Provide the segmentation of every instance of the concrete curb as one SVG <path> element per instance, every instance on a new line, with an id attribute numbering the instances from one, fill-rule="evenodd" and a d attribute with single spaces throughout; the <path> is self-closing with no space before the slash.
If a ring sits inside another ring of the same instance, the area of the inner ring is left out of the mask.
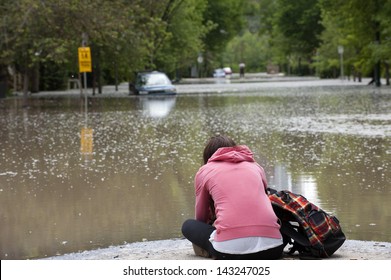
<path id="1" fill-rule="evenodd" d="M 185 239 L 171 239 L 167 240 L 152 241 L 142 242 L 138 242 L 94 250 L 68 254 L 46 258 L 46 260 L 209 260 L 194 255 L 191 243 Z M 339 250 L 330 258 L 324 260 L 391 260 L 391 243 L 370 241 L 347 240 Z M 283 259 L 288 260 L 298 259 L 298 257 L 286 255 Z"/>

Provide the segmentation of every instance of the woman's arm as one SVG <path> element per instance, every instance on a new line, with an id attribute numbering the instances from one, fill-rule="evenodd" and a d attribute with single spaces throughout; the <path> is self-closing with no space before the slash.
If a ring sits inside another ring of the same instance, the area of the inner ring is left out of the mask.
<path id="1" fill-rule="evenodd" d="M 210 218 L 210 204 L 211 198 L 209 193 L 206 187 L 203 183 L 201 176 L 200 177 L 198 173 L 197 174 L 195 178 L 195 193 L 196 197 L 195 208 L 195 216 L 196 220 L 207 223 Z"/>

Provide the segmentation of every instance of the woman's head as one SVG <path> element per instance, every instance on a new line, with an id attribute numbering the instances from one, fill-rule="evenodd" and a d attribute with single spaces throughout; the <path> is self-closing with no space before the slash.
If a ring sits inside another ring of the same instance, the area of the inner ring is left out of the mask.
<path id="1" fill-rule="evenodd" d="M 225 147 L 232 147 L 236 146 L 236 144 L 233 140 L 226 136 L 220 135 L 219 136 L 215 136 L 210 138 L 205 147 L 204 150 L 203 156 L 204 164 L 206 164 L 211 156 L 220 148 Z"/>

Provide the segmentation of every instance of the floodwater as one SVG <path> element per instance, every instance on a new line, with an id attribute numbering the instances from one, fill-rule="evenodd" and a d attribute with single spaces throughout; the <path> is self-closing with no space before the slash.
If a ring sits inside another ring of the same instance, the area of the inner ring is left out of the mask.
<path id="1" fill-rule="evenodd" d="M 194 201 L 193 178 L 202 161 L 202 150 L 209 137 L 218 133 L 228 134 L 240 144 L 246 144 L 253 150 L 256 160 L 265 168 L 270 186 L 279 189 L 289 189 L 302 194 L 314 203 L 337 216 L 348 238 L 362 240 L 391 241 L 391 90 L 385 87 L 379 90 L 365 86 L 320 87 L 263 89 L 256 92 L 240 93 L 189 94 L 167 97 L 89 98 L 87 115 L 82 98 L 32 99 L 28 109 L 22 108 L 20 99 L 3 100 L 0 105 L 0 259 L 29 259 L 118 245 L 138 241 L 181 237 L 180 229 L 182 222 L 194 216 Z"/>

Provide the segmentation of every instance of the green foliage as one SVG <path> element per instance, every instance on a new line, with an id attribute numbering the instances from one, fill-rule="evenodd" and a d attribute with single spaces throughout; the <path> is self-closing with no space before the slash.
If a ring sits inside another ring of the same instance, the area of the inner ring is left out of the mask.
<path id="1" fill-rule="evenodd" d="M 335 1 L 327 0 L 321 0 L 320 5 L 322 9 L 322 24 L 326 27 L 322 35 L 322 45 L 319 49 L 319 59 L 323 64 L 325 70 L 329 67 L 338 59 L 337 46 L 340 45 L 344 47 L 345 71 L 354 68 L 356 72 L 371 76 L 375 65 L 380 61 L 384 61 L 388 60 L 391 52 L 389 41 L 390 35 L 390 9 L 391 1 L 369 0 L 354 0 L 347 1 L 339 0 Z"/>
<path id="2" fill-rule="evenodd" d="M 253 72 L 265 72 L 268 64 L 271 58 L 270 55 L 268 41 L 268 35 L 260 35 L 256 33 L 254 34 L 248 31 L 238 36 L 231 40 L 226 49 L 224 53 L 223 61 L 224 61 L 222 66 L 230 66 L 234 72 L 239 72 L 239 63 L 243 61 L 246 65 L 246 71 Z"/>
<path id="3" fill-rule="evenodd" d="M 203 68 L 204 75 L 210 73 L 216 67 L 231 66 L 236 72 L 240 61 L 246 62 L 246 71 L 265 71 L 268 64 L 278 64 L 287 74 L 316 74 L 335 78 L 339 72 L 339 56 L 337 50 L 338 45 L 344 46 L 345 74 L 352 69 L 364 75 L 371 75 L 380 62 L 390 63 L 391 45 L 391 0 L 172 0 L 94 0 L 0 0 L 0 71 L 3 78 L 9 66 L 26 77 L 37 77 L 37 68 L 41 71 L 41 88 L 52 89 L 66 85 L 67 76 L 78 73 L 77 48 L 81 46 L 83 33 L 88 39 L 87 43 L 92 49 L 93 71 L 100 83 L 113 82 L 117 76 L 119 81 L 128 81 L 136 71 L 148 69 L 159 69 L 169 73 L 171 77 L 188 74 L 191 67 L 197 64 L 197 55 L 202 54 L 204 59 Z"/>
<path id="4" fill-rule="evenodd" d="M 300 0 L 296 1 L 284 0 L 277 0 L 278 6 L 276 13 L 275 21 L 277 30 L 286 38 L 289 45 L 284 46 L 288 52 L 297 53 L 301 53 L 305 56 L 311 55 L 314 49 L 319 46 L 319 41 L 318 36 L 324 27 L 319 23 L 320 19 L 320 10 L 317 4 L 317 1 L 309 0 Z"/>
<path id="5" fill-rule="evenodd" d="M 210 73 L 213 68 L 218 67 L 223 63 L 222 59 L 223 53 L 228 42 L 237 35 L 242 30 L 243 24 L 243 18 L 244 0 L 208 0 L 204 15 L 204 24 L 212 27 L 211 28 L 204 38 L 206 66 L 206 71 Z"/>
<path id="6" fill-rule="evenodd" d="M 94 73 L 102 80 L 112 80 L 117 72 L 120 80 L 128 80 L 135 71 L 158 68 L 174 71 L 176 67 L 182 67 L 197 55 L 203 46 L 202 40 L 209 28 L 203 25 L 203 15 L 206 5 L 206 0 L 199 1 L 193 0 L 164 0 L 160 1 L 128 0 L 114 0 L 110 1 L 100 0 L 72 0 L 68 1 L 48 0 L 20 0 L 16 1 L 4 0 L 0 4 L 0 37 L 0 65 L 6 66 L 11 65 L 20 73 L 27 76 L 31 76 L 37 64 L 41 65 L 41 69 L 55 69 L 50 67 L 44 67 L 46 63 L 55 64 L 61 68 L 66 68 L 65 72 L 74 73 L 78 72 L 77 48 L 81 46 L 83 33 L 87 39 L 87 45 L 91 47 Z"/>
<path id="7" fill-rule="evenodd" d="M 242 29 L 237 36 L 232 39 L 228 44 L 224 52 L 222 66 L 230 66 L 234 72 L 239 72 L 239 63 L 243 61 L 246 65 L 246 72 L 265 72 L 268 64 L 274 62 L 276 53 L 272 47 L 272 42 L 271 38 L 272 34 L 272 21 L 276 6 L 275 1 L 265 0 L 250 0 L 244 2 L 243 13 L 243 19 L 244 23 Z"/>
<path id="8" fill-rule="evenodd" d="M 289 1 L 291 0 L 248 0 L 244 8 L 245 18 L 247 24 L 241 34 L 228 45 L 226 57 L 237 60 L 238 54 L 233 55 L 234 49 L 241 52 L 243 58 L 243 50 L 239 47 L 233 47 L 239 40 L 242 45 L 248 45 L 249 49 L 246 54 L 247 65 L 254 71 L 265 71 L 268 64 L 278 64 L 289 73 L 295 68 L 297 74 L 303 74 L 310 71 L 313 56 L 320 44 L 320 35 L 324 26 L 320 23 L 321 15 L 321 11 L 317 1 L 309 0 Z M 247 29 L 253 34 L 253 41 L 245 34 Z M 247 43 L 242 40 L 249 41 Z M 304 71 L 305 68 L 309 70 Z"/>
<path id="9" fill-rule="evenodd" d="M 238 52 L 243 52 L 239 46 L 239 42 L 243 43 L 245 33 L 249 30 L 253 34 L 257 33 L 262 35 L 264 49 L 258 44 L 253 42 L 253 48 L 264 50 L 268 53 L 263 56 L 269 63 L 278 64 L 286 73 L 301 74 L 309 73 L 327 77 L 338 77 L 340 70 L 340 58 L 337 50 L 338 46 L 344 46 L 344 63 L 345 73 L 349 74 L 353 71 L 360 75 L 373 75 L 375 65 L 386 65 L 379 62 L 390 63 L 391 45 L 391 0 L 300 0 L 296 1 L 284 0 L 247 0 L 244 10 L 244 18 L 247 23 L 241 33 L 229 43 L 224 57 L 226 61 L 233 61 L 238 59 Z M 251 60 L 258 60 L 255 56 Z"/>
<path id="10" fill-rule="evenodd" d="M 195 61 L 199 51 L 203 49 L 203 44 L 202 39 L 206 33 L 210 30 L 210 26 L 206 25 L 203 25 L 203 13 L 206 7 L 206 0 L 186 0 L 178 3 L 175 10 L 173 10 L 166 30 L 168 36 L 157 53 L 156 62 L 157 68 L 169 73 L 173 73 L 179 69 L 185 69 L 191 65 Z"/>

